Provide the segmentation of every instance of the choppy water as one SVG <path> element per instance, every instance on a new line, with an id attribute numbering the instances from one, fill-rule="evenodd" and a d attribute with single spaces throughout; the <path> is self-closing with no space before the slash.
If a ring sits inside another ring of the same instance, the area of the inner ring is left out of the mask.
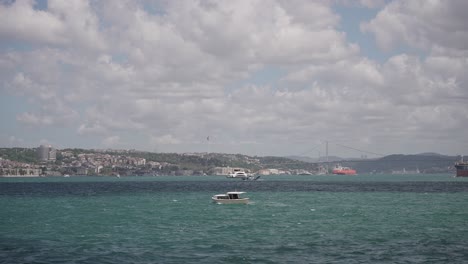
<path id="1" fill-rule="evenodd" d="M 218 177 L 199 177 L 107 178 L 89 177 L 18 179 L 0 179 L 0 263 L 468 263 L 468 180 L 441 175 L 389 176 L 362 175 L 357 177 L 320 176 L 316 177 L 264 177 L 264 181 L 246 182 Z M 210 198 L 213 194 L 236 190 L 247 191 L 252 203 L 248 205 L 219 205 L 211 203 Z"/>

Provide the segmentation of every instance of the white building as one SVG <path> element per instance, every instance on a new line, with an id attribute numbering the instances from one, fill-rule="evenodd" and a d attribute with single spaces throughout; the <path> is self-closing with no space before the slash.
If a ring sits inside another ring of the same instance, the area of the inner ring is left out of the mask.
<path id="1" fill-rule="evenodd" d="M 40 145 L 38 149 L 37 150 L 38 159 L 41 161 L 55 161 L 56 159 L 56 149 L 54 148 L 50 145 Z"/>

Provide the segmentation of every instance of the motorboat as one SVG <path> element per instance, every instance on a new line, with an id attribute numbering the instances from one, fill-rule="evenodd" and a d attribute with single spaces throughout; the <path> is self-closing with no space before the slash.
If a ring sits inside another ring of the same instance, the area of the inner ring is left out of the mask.
<path id="1" fill-rule="evenodd" d="M 244 192 L 232 191 L 234 192 L 228 192 L 225 194 L 217 194 L 212 196 L 212 201 L 219 204 L 248 204 L 249 202 L 249 198 L 241 198 L 240 195 L 246 193 Z"/>

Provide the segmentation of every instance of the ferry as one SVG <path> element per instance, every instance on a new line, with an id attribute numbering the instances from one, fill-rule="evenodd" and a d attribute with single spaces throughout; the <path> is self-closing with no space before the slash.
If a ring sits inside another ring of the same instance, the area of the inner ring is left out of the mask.
<path id="1" fill-rule="evenodd" d="M 333 174 L 340 175 L 356 175 L 356 170 L 352 169 L 348 167 L 343 167 L 339 165 L 336 165 L 334 169 L 332 171 Z"/>
<path id="2" fill-rule="evenodd" d="M 249 198 L 241 198 L 240 195 L 246 193 L 244 192 L 232 191 L 234 192 L 228 192 L 225 194 L 217 194 L 212 196 L 212 201 L 219 204 L 248 204 L 249 200 Z"/>
<path id="3" fill-rule="evenodd" d="M 460 161 L 455 163 L 456 173 L 456 177 L 468 177 L 468 162 L 464 161 L 462 156 Z"/>

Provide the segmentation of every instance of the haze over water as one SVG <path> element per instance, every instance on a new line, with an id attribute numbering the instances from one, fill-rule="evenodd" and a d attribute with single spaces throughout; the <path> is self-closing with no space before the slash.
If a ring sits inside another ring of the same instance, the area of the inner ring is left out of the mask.
<path id="1" fill-rule="evenodd" d="M 115 178 L 95 177 L 0 179 L 0 258 L 3 263 L 192 263 L 450 263 L 467 263 L 468 212 L 466 206 L 468 199 L 468 180 L 444 175 L 360 175 L 355 177 L 337 176 L 270 176 L 256 182 L 247 182 L 211 176 L 201 177 L 135 177 Z M 232 190 L 246 191 L 252 203 L 248 205 L 220 205 L 211 203 L 210 196 Z"/>

